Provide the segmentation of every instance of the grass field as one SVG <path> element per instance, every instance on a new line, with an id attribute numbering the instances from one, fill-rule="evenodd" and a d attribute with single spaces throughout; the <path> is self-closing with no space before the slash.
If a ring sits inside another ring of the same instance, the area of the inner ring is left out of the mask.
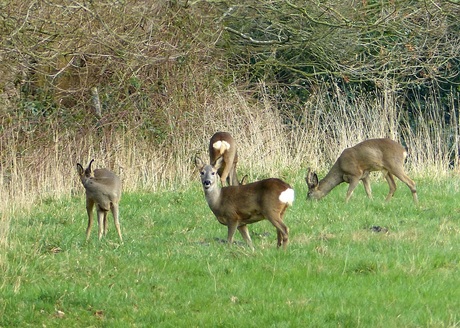
<path id="1" fill-rule="evenodd" d="M 110 216 L 109 235 L 101 241 L 97 241 L 97 226 L 93 228 L 90 241 L 85 244 L 86 214 L 84 208 L 83 186 L 79 196 L 68 199 L 44 199 L 29 212 L 21 212 L 8 219 L 8 234 L 1 244 L 0 327 L 308 327 L 460 327 L 459 251 L 460 231 L 459 179 L 447 179 L 441 182 L 416 179 L 420 203 L 414 206 L 409 190 L 398 181 L 398 190 L 390 203 L 383 202 L 388 188 L 382 178 L 373 182 L 374 200 L 367 199 L 361 184 L 356 190 L 349 204 L 344 203 L 346 185 L 341 185 L 319 202 L 305 201 L 306 189 L 302 177 L 289 181 L 296 189 L 296 200 L 285 216 L 285 221 L 290 229 L 290 244 L 286 252 L 276 249 L 276 231 L 266 220 L 249 226 L 255 249 L 254 253 L 242 243 L 241 235 L 235 235 L 237 244 L 229 248 L 222 240 L 226 238 L 226 228 L 218 223 L 207 206 L 198 180 L 186 190 L 157 193 L 125 193 L 121 203 L 121 221 L 125 243 L 120 245 Z"/>

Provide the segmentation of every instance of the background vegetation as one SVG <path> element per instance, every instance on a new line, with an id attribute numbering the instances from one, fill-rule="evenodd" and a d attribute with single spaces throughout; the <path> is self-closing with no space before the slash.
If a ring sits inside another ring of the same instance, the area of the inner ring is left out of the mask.
<path id="1" fill-rule="evenodd" d="M 272 175 L 282 170 L 298 170 L 308 165 L 325 170 L 343 149 L 368 137 L 392 137 L 410 147 L 411 157 L 408 166 L 411 170 L 441 174 L 457 163 L 460 30 L 458 1 L 344 1 L 268 1 L 231 3 L 218 1 L 38 1 L 1 0 L 0 95 L 0 178 L 2 211 L 40 196 L 69 195 L 81 189 L 71 172 L 77 161 L 85 162 L 94 157 L 97 165 L 107 166 L 122 175 L 126 190 L 176 188 L 187 185 L 193 173 L 190 159 L 195 152 L 204 152 L 210 136 L 217 130 L 228 130 L 237 138 L 241 155 L 241 170 L 253 174 Z"/>
<path id="2" fill-rule="evenodd" d="M 0 265 L 11 270 L 20 270 L 21 264 L 8 259 L 4 251 L 18 249 L 11 231 L 22 228 L 14 219 L 19 217 L 34 226 L 27 213 L 17 217 L 18 211 L 70 199 L 70 206 L 82 198 L 82 188 L 75 174 L 75 162 L 85 164 L 93 157 L 98 167 L 106 166 L 121 175 L 125 192 L 185 192 L 196 187 L 197 180 L 191 160 L 196 152 L 205 153 L 210 136 L 220 129 L 233 134 L 238 143 L 240 158 L 239 171 L 250 175 L 251 180 L 272 176 L 286 177 L 291 181 L 301 181 L 307 166 L 325 172 L 344 148 L 370 137 L 390 137 L 408 146 L 410 153 L 407 168 L 421 189 L 427 178 L 456 179 L 458 171 L 458 126 L 460 43 L 460 3 L 456 0 L 422 1 L 299 1 L 174 1 L 62 1 L 0 0 Z M 302 202 L 304 190 L 298 186 L 297 199 Z M 57 210 L 48 217 L 62 217 Z"/>

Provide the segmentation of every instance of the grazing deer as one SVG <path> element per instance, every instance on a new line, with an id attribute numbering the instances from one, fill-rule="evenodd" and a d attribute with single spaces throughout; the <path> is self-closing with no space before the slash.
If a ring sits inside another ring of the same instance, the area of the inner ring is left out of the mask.
<path id="1" fill-rule="evenodd" d="M 86 232 L 86 240 L 88 240 L 90 235 L 93 219 L 93 208 L 95 204 L 96 206 L 99 232 L 99 239 L 101 239 L 103 232 L 106 236 L 108 228 L 107 219 L 109 210 L 112 212 L 114 219 L 116 229 L 120 239 L 122 242 L 122 237 L 120 229 L 119 216 L 119 203 L 121 196 L 121 181 L 114 173 L 106 169 L 97 169 L 93 172 L 91 169 L 91 165 L 94 159 L 89 162 L 88 168 L 84 169 L 81 164 L 77 163 L 77 170 L 83 185 L 86 191 L 86 207 L 88 218 L 88 226 Z"/>
<path id="2" fill-rule="evenodd" d="M 221 188 L 218 182 L 217 173 L 224 160 L 221 156 L 214 165 L 206 164 L 198 157 L 195 157 L 195 164 L 201 175 L 201 180 L 208 205 L 220 223 L 228 227 L 228 235 L 227 242 L 231 246 L 235 232 L 237 228 L 250 248 L 254 250 L 247 226 L 248 225 L 266 219 L 272 223 L 277 230 L 278 247 L 282 246 L 286 248 L 288 241 L 288 228 L 283 222 L 283 217 L 288 206 L 293 204 L 294 198 L 294 190 L 286 183 L 279 179 L 271 178 L 243 185 L 225 187 Z"/>
<path id="3" fill-rule="evenodd" d="M 231 135 L 226 132 L 217 132 L 210 138 L 209 150 L 210 162 L 213 166 L 219 158 L 223 157 L 223 162 L 217 173 L 220 177 L 221 182 L 223 187 L 226 180 L 228 185 L 235 186 L 240 184 L 237 177 L 236 170 L 236 166 L 238 161 L 238 157 L 235 142 Z"/>
<path id="4" fill-rule="evenodd" d="M 382 171 L 390 189 L 385 201 L 388 201 L 391 199 L 396 189 L 395 176 L 407 185 L 412 192 L 414 203 L 418 202 L 415 183 L 406 175 L 403 166 L 407 154 L 406 150 L 402 145 L 388 138 L 370 139 L 362 142 L 350 148 L 344 150 L 326 176 L 319 182 L 316 174 L 309 169 L 305 178 L 309 189 L 307 198 L 316 199 L 320 199 L 327 195 L 331 190 L 344 181 L 350 184 L 346 196 L 346 203 L 349 200 L 355 188 L 361 179 L 368 197 L 372 198 L 369 173 L 373 171 Z"/>

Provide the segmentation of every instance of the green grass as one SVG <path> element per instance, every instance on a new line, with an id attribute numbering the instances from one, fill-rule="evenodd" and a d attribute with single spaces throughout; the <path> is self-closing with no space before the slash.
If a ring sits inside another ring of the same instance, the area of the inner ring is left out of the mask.
<path id="1" fill-rule="evenodd" d="M 460 230 L 459 179 L 440 182 L 418 181 L 420 205 L 416 207 L 406 186 L 400 184 L 393 200 L 388 203 L 383 202 L 388 186 L 380 180 L 373 183 L 374 199 L 367 199 L 361 184 L 356 190 L 349 203 L 344 203 L 346 185 L 341 185 L 320 202 L 305 202 L 306 186 L 300 180 L 295 182 L 296 201 L 286 214 L 285 221 L 290 229 L 290 244 L 287 251 L 277 250 L 275 229 L 266 221 L 249 226 L 256 252 L 244 246 L 240 235 L 236 236 L 237 245 L 230 247 L 220 241 L 226 238 L 226 228 L 218 223 L 207 206 L 198 182 L 185 191 L 124 194 L 121 205 L 121 221 L 125 243 L 120 245 L 110 216 L 109 235 L 99 243 L 97 239 L 97 226 L 93 227 L 90 241 L 85 243 L 86 216 L 83 195 L 69 199 L 45 199 L 31 211 L 11 218 L 7 245 L 1 264 L 2 278 L 0 285 L 0 327 L 127 327 L 456 327 L 460 326 L 459 252 Z M 388 231 L 374 232 L 372 226 L 378 226 Z"/>

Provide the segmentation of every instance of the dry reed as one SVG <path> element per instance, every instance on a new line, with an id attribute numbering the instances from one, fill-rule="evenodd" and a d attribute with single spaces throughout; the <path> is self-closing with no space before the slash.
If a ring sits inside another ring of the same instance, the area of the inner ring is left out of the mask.
<path id="1" fill-rule="evenodd" d="M 122 177 L 124 191 L 144 190 L 154 192 L 161 190 L 185 188 L 197 178 L 191 161 L 196 153 L 206 154 L 209 139 L 215 131 L 229 131 L 238 143 L 240 175 L 248 173 L 253 180 L 269 176 L 278 176 L 286 173 L 302 175 L 307 165 L 321 171 L 327 170 L 343 149 L 367 138 L 388 137 L 404 142 L 410 149 L 408 168 L 411 174 L 421 175 L 427 172 L 432 176 L 442 176 L 448 173 L 452 158 L 459 151 L 454 147 L 458 133 L 458 127 L 445 122 L 435 100 L 428 111 L 417 113 L 417 127 L 409 129 L 408 124 L 398 115 L 397 101 L 391 97 L 391 93 L 360 98 L 348 99 L 338 89 L 333 98 L 325 96 L 320 91 L 305 104 L 302 119 L 286 124 L 285 118 L 276 108 L 276 104 L 267 98 L 257 102 L 251 102 L 234 88 L 217 95 L 202 96 L 203 103 L 194 105 L 187 114 L 174 107 L 164 110 L 168 128 L 164 140 L 155 143 L 150 139 L 139 139 L 135 127 L 119 128 L 112 126 L 87 129 L 85 133 L 61 129 L 58 123 L 50 125 L 49 134 L 46 143 L 39 139 L 19 137 L 19 128 L 3 129 L 1 138 L 0 193 L 0 233 L 5 234 L 8 229 L 8 219 L 16 209 L 31 206 L 48 197 L 67 197 L 84 194 L 75 173 L 75 164 L 79 162 L 86 163 L 94 157 L 96 167 L 109 167 Z M 7 238 L 0 236 L 0 243 Z M 451 117 L 455 118 L 453 107 Z"/>

